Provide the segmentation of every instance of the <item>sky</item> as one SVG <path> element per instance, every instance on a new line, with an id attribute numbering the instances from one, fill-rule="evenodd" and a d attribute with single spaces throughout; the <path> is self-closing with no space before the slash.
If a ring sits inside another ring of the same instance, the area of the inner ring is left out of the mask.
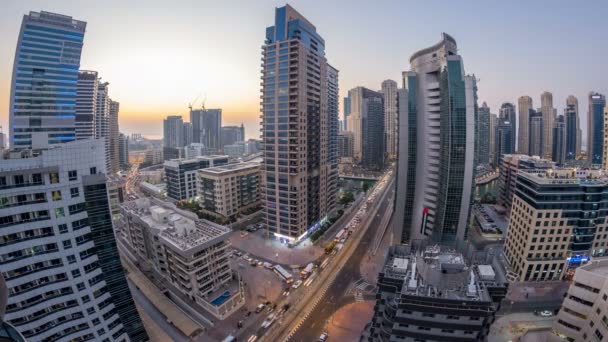
<path id="1" fill-rule="evenodd" d="M 540 107 L 540 94 L 546 90 L 552 92 L 558 113 L 562 113 L 567 95 L 578 97 L 582 129 L 586 132 L 587 96 L 591 90 L 608 94 L 608 53 L 606 17 L 608 2 L 591 0 L 582 2 L 554 0 L 524 1 L 381 1 L 358 0 L 342 1 L 295 0 L 288 2 L 314 24 L 326 43 L 326 56 L 330 64 L 340 70 L 340 90 L 342 97 L 356 85 L 378 90 L 383 79 L 395 79 L 401 87 L 401 72 L 409 69 L 409 57 L 415 52 L 439 42 L 442 32 L 447 32 L 456 39 L 466 72 L 477 76 L 479 105 L 486 101 L 494 113 L 504 101 L 516 102 L 520 95 L 531 95 L 535 107 Z M 16 44 L 22 17 L 31 10 L 56 12 L 88 22 L 80 69 L 98 71 L 102 79 L 110 83 L 110 98 L 120 102 L 119 124 L 122 132 L 157 137 L 162 136 L 162 119 L 168 115 L 181 115 L 188 121 L 188 104 L 198 98 L 193 107 L 200 107 L 204 98 L 206 108 L 223 108 L 223 125 L 245 123 L 247 138 L 259 138 L 261 51 L 266 27 L 274 24 L 274 8 L 285 5 L 285 1 L 266 0 L 218 1 L 194 0 L 190 1 L 122 0 L 87 1 L 79 0 L 2 0 L 0 15 L 0 123 L 7 133 L 11 75 Z"/>

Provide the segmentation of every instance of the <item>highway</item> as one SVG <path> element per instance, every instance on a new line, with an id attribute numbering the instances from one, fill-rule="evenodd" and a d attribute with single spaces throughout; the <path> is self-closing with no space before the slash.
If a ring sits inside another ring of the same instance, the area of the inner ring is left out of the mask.
<path id="1" fill-rule="evenodd" d="M 343 267 L 339 270 L 336 278 L 321 299 L 321 304 L 315 307 L 308 317 L 300 326 L 292 336 L 290 341 L 302 342 L 317 341 L 324 329 L 326 322 L 332 315 L 336 311 L 341 307 L 353 301 L 355 297 L 349 296 L 345 296 L 345 292 L 349 284 L 360 279 L 360 265 L 364 257 L 367 257 L 367 253 L 371 248 L 376 235 L 378 226 L 385 215 L 387 210 L 390 210 L 390 206 L 391 196 L 388 196 L 392 189 L 394 181 L 391 181 L 384 192 L 384 198 L 379 202 L 377 214 L 367 222 L 372 229 L 366 231 L 351 257 L 347 259 Z M 365 299 L 373 299 L 372 295 Z"/>

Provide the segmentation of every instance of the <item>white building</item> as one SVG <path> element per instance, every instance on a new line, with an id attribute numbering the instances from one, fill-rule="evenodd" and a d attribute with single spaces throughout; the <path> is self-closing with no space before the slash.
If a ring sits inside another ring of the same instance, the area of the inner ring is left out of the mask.
<path id="1" fill-rule="evenodd" d="M 195 214 L 180 210 L 171 204 L 154 199 L 143 198 L 130 202 L 125 202 L 122 207 L 123 214 L 125 218 L 122 230 L 131 253 L 136 256 L 140 263 L 147 263 L 164 279 L 168 289 L 175 295 L 191 303 L 195 308 L 197 304 L 218 318 L 222 320 L 245 304 L 245 296 L 237 273 L 230 268 L 229 257 L 229 238 L 231 229 L 208 221 L 198 219 Z"/>
<path id="2" fill-rule="evenodd" d="M 99 140 L 82 140 L 54 146 L 34 156 L 30 149 L 6 154 L 0 160 L 0 269 L 10 290 L 5 320 L 12 324 L 30 341 L 113 341 L 120 340 L 143 341 L 148 339 L 131 296 L 119 259 L 113 228 L 107 187 L 104 142 Z"/>

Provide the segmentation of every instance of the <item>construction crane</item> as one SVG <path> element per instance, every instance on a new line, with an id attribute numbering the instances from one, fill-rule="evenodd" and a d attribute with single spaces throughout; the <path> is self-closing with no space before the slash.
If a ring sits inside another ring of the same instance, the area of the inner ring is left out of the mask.
<path id="1" fill-rule="evenodd" d="M 190 111 L 191 113 L 193 108 L 193 103 L 194 105 L 196 101 L 200 98 L 201 94 L 199 93 L 193 101 L 191 101 L 188 105 L 188 107 Z"/>
<path id="2" fill-rule="evenodd" d="M 205 103 L 207 98 L 207 94 L 205 92 L 204 98 L 202 102 L 202 110 L 205 111 Z"/>

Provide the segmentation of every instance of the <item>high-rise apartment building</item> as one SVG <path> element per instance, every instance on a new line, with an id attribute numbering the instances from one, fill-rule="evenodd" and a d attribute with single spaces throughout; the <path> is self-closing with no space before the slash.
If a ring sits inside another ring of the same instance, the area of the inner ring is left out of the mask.
<path id="1" fill-rule="evenodd" d="M 608 337 L 608 258 L 598 258 L 592 260 L 587 264 L 577 269 L 574 275 L 574 279 L 565 295 L 561 308 L 553 324 L 553 331 L 566 341 L 579 341 L 590 342 L 605 341 Z"/>
<path id="2" fill-rule="evenodd" d="M 575 160 L 580 154 L 580 141 L 581 137 L 580 130 L 580 124 L 578 110 L 578 101 L 576 97 L 569 95 L 566 101 L 566 107 L 564 110 L 564 116 L 566 128 L 566 160 Z"/>
<path id="3" fill-rule="evenodd" d="M 489 165 L 490 163 L 489 156 L 490 158 L 490 144 L 488 143 L 490 139 L 490 110 L 485 101 L 478 110 L 477 125 L 477 140 L 475 145 L 476 153 L 476 161 L 478 165 Z"/>
<path id="4" fill-rule="evenodd" d="M 604 152 L 603 153 L 604 141 L 604 109 L 606 105 L 606 99 L 604 95 L 594 92 L 590 92 L 588 98 L 589 107 L 587 120 L 588 124 L 587 137 L 587 156 L 588 160 L 591 165 L 602 165 Z"/>
<path id="5" fill-rule="evenodd" d="M 329 129 L 328 138 L 328 151 L 326 162 L 329 166 L 329 173 L 327 183 L 329 197 L 327 199 L 328 212 L 334 209 L 337 202 L 337 195 L 339 187 L 339 183 L 338 166 L 339 162 L 338 143 L 338 135 L 340 131 L 339 126 L 339 71 L 328 63 L 327 66 L 327 112 Z"/>
<path id="6" fill-rule="evenodd" d="M 264 151 L 262 169 L 263 195 L 265 203 L 266 227 L 277 238 L 292 243 L 298 242 L 317 228 L 335 204 L 336 188 L 331 186 L 330 146 L 332 126 L 328 110 L 328 66 L 325 54 L 325 43 L 312 23 L 290 6 L 286 5 L 275 10 L 275 25 L 267 28 L 263 47 L 262 92 L 262 132 Z"/>
<path id="7" fill-rule="evenodd" d="M 354 140 L 354 136 L 352 132 L 348 131 L 341 131 L 338 136 L 338 150 L 340 158 L 353 158 Z"/>
<path id="8" fill-rule="evenodd" d="M 172 115 L 163 120 L 163 155 L 164 160 L 169 160 L 179 158 L 184 154 L 181 152 L 184 146 L 184 128 L 182 117 L 177 115 Z"/>
<path id="9" fill-rule="evenodd" d="M 72 141 L 76 139 L 75 129 L 76 125 L 76 97 L 78 73 L 86 23 L 68 16 L 41 11 L 24 15 L 17 44 L 13 69 L 9 110 L 10 144 L 11 148 L 25 149 L 32 148 L 45 148 L 50 145 Z"/>
<path id="10" fill-rule="evenodd" d="M 490 119 L 489 142 L 488 141 L 489 148 L 489 158 L 490 162 L 493 167 L 499 167 L 495 163 L 496 148 L 495 144 L 496 136 L 495 138 L 496 132 L 496 128 L 498 124 L 498 117 L 495 113 L 490 113 Z"/>
<path id="11" fill-rule="evenodd" d="M 541 171 L 518 171 L 517 180 L 505 246 L 505 258 L 510 267 L 508 275 L 511 281 L 541 281 L 562 280 L 569 269 L 577 267 L 590 257 L 603 256 L 607 254 L 606 244 L 608 243 L 606 212 L 602 209 L 608 205 L 608 200 L 600 194 L 608 191 L 608 182 L 597 178 L 601 175 L 599 170 L 552 169 Z"/>
<path id="12" fill-rule="evenodd" d="M 516 151 L 516 147 L 517 137 L 516 139 L 517 131 L 517 116 L 516 112 L 515 105 L 509 102 L 506 102 L 501 105 L 499 112 L 499 117 L 502 118 L 504 125 L 507 121 L 511 125 L 511 129 L 510 150 L 512 154 Z"/>
<path id="13" fill-rule="evenodd" d="M 554 169 L 555 163 L 549 160 L 543 159 L 537 156 L 529 156 L 526 154 L 510 154 L 503 156 L 500 168 L 498 187 L 498 203 L 510 213 L 512 206 L 512 201 L 516 188 L 517 179 L 519 171 L 539 170 Z"/>
<path id="14" fill-rule="evenodd" d="M 119 148 L 119 162 L 120 168 L 124 170 L 128 168 L 130 164 L 129 161 L 129 138 L 126 134 L 120 133 L 119 136 L 119 140 L 118 144 Z"/>
<path id="15" fill-rule="evenodd" d="M 556 117 L 556 110 L 553 106 L 553 98 L 552 93 L 546 91 L 541 94 L 541 106 L 540 111 L 542 115 L 543 129 L 543 140 L 542 151 L 543 149 L 542 157 L 548 159 L 552 159 L 552 154 L 553 130 L 554 124 Z"/>
<path id="16" fill-rule="evenodd" d="M 1 269 L 9 291 L 8 304 L 5 319 L 30 341 L 107 341 L 147 341 L 148 337 L 136 309 L 120 261 L 115 239 L 107 188 L 104 141 L 90 139 L 53 146 L 34 157 L 31 150 L 5 154 L 0 163 L 0 249 Z"/>
<path id="17" fill-rule="evenodd" d="M 385 106 L 383 102 L 383 94 L 363 87 L 357 87 L 348 91 L 351 109 L 351 113 L 349 117 L 354 139 L 354 161 L 360 163 L 362 167 L 372 170 L 381 170 L 384 165 L 384 145 L 386 138 L 384 133 L 385 123 L 384 112 Z"/>
<path id="18" fill-rule="evenodd" d="M 110 100 L 109 106 L 108 127 L 108 138 L 107 136 L 110 158 L 110 165 L 111 167 L 110 172 L 115 173 L 119 171 L 120 167 L 120 163 L 119 158 L 120 158 L 119 149 L 119 134 L 120 136 L 118 120 L 119 112 L 119 102 Z"/>
<path id="19" fill-rule="evenodd" d="M 197 196 L 197 174 L 198 170 L 206 168 L 228 164 L 228 156 L 210 155 L 198 157 L 191 159 L 180 159 L 166 160 L 164 163 L 164 168 L 167 184 L 167 196 L 177 201 L 182 200 L 190 200 Z"/>
<path id="20" fill-rule="evenodd" d="M 196 109 L 190 111 L 190 121 L 192 124 L 193 135 L 192 136 L 193 142 L 198 143 L 203 143 L 208 150 L 215 152 L 219 151 L 222 147 L 221 142 L 222 114 L 222 109 L 204 109 Z"/>
<path id="21" fill-rule="evenodd" d="M 188 122 L 184 122 L 183 125 L 183 142 L 184 146 L 187 146 L 193 143 L 193 129 L 192 124 Z"/>
<path id="22" fill-rule="evenodd" d="M 534 156 L 542 156 L 543 154 L 544 137 L 543 134 L 544 128 L 544 124 L 542 114 L 530 108 L 530 112 L 529 135 L 529 155 Z"/>
<path id="23" fill-rule="evenodd" d="M 530 133 L 529 129 L 530 119 L 530 112 L 533 108 L 533 102 L 531 97 L 527 96 L 522 96 L 518 98 L 519 131 L 518 132 L 518 146 L 517 150 L 520 154 L 524 154 L 529 155 L 530 153 L 529 140 L 530 142 Z"/>
<path id="24" fill-rule="evenodd" d="M 344 97 L 343 111 L 343 130 L 349 130 L 348 123 L 347 125 L 349 114 L 350 116 L 350 101 L 348 97 Z"/>
<path id="25" fill-rule="evenodd" d="M 397 99 L 397 82 L 390 80 L 384 80 L 381 85 L 381 91 L 384 97 L 384 118 L 385 148 L 387 157 L 391 160 L 395 160 L 397 156 L 397 118 L 398 112 L 397 108 L 398 104 Z"/>
<path id="26" fill-rule="evenodd" d="M 75 121 L 76 129 L 75 133 L 78 140 L 94 138 L 95 136 L 95 115 L 97 103 L 97 96 L 99 80 L 97 71 L 88 71 L 80 70 L 78 76 L 76 98 L 76 116 Z"/>
<path id="27" fill-rule="evenodd" d="M 401 93 L 399 99 L 400 108 L 399 121 L 399 158 L 404 160 L 400 161 L 397 173 L 396 227 L 402 242 L 429 237 L 440 243 L 452 243 L 465 240 L 474 184 L 475 124 L 477 108 L 476 81 L 473 76 L 465 76 L 462 58 L 457 52 L 456 40 L 444 33 L 439 43 L 415 53 L 410 59 L 410 71 L 403 73 L 403 83 L 408 95 Z"/>
<path id="28" fill-rule="evenodd" d="M 227 126 L 221 127 L 221 140 L 222 148 L 227 145 L 231 145 L 237 142 L 241 142 L 245 141 L 245 129 L 243 123 L 239 126 Z"/>
<path id="29" fill-rule="evenodd" d="M 495 137 L 495 144 L 494 165 L 500 166 L 502 160 L 502 156 L 506 154 L 510 154 L 514 152 L 513 148 L 514 144 L 513 143 L 515 139 L 515 134 L 513 131 L 513 124 L 509 121 L 508 117 L 502 117 L 502 113 L 498 120 L 499 122 L 496 128 Z"/>
<path id="30" fill-rule="evenodd" d="M 554 125 L 553 132 L 553 149 L 552 154 L 553 158 L 552 160 L 559 166 L 563 166 L 565 162 L 566 158 L 566 134 L 567 134 L 565 118 L 563 115 L 559 115 L 556 120 Z"/>

